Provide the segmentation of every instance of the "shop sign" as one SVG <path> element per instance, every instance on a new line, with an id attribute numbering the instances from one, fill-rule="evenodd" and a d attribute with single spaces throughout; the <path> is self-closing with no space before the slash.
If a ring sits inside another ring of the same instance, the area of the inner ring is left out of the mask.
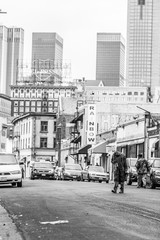
<path id="1" fill-rule="evenodd" d="M 96 105 L 94 104 L 89 104 L 88 107 L 88 119 L 87 134 L 87 144 L 96 144 Z"/>
<path id="2" fill-rule="evenodd" d="M 153 130 L 149 130 L 148 132 L 148 136 L 152 136 L 160 134 L 159 133 L 159 129 L 155 129 Z"/>

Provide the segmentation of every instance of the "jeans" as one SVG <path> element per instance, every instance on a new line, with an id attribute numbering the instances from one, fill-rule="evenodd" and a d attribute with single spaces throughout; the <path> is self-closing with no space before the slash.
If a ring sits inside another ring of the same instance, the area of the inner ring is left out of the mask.
<path id="1" fill-rule="evenodd" d="M 146 173 L 144 174 L 138 174 L 137 179 L 137 187 L 143 187 L 141 186 L 146 187 L 146 178 L 147 174 Z"/>

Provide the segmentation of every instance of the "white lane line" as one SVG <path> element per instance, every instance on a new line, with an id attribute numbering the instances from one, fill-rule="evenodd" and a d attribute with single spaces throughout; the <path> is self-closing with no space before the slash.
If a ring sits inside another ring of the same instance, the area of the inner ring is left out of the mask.
<path id="1" fill-rule="evenodd" d="M 69 223 L 69 221 L 67 220 L 57 220 L 59 221 L 55 221 L 43 222 L 39 222 L 42 224 L 53 224 L 51 225 L 60 224 Z"/>

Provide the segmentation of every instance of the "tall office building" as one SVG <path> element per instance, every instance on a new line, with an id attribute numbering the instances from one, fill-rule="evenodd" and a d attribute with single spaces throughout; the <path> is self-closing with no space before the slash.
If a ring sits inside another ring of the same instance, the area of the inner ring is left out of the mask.
<path id="1" fill-rule="evenodd" d="M 96 64 L 96 80 L 103 80 L 104 85 L 107 86 L 123 86 L 124 84 L 124 78 L 125 58 L 125 43 L 124 39 L 120 33 L 97 33 L 97 43 Z"/>
<path id="2" fill-rule="evenodd" d="M 23 61 L 23 57 L 24 37 L 24 30 L 21 28 L 8 28 L 4 26 L 0 26 L 0 93 L 10 95 L 10 85 L 15 85 L 17 80 L 18 70 L 17 66 L 18 62 L 19 61 Z"/>
<path id="3" fill-rule="evenodd" d="M 62 70 L 63 50 L 63 39 L 56 33 L 55 33 L 36 32 L 32 33 L 32 63 L 33 73 L 35 77 L 41 81 L 51 81 L 55 82 L 58 78 L 59 81 L 62 77 Z"/>
<path id="4" fill-rule="evenodd" d="M 126 74 L 127 86 L 146 86 L 150 88 L 153 93 L 155 86 L 160 86 L 160 0 L 128 0 L 128 15 L 127 38 L 127 59 L 126 61 L 127 65 Z"/>
<path id="5" fill-rule="evenodd" d="M 6 94 L 6 83 L 7 77 L 6 79 L 7 73 L 7 45 L 8 47 L 7 40 L 8 31 L 7 27 L 3 26 L 0 26 L 0 93 L 5 94 Z"/>

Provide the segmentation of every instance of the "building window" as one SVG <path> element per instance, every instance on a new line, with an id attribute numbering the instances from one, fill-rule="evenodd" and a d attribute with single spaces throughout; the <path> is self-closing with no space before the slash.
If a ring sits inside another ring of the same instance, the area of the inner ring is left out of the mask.
<path id="1" fill-rule="evenodd" d="M 40 138 L 40 148 L 47 148 L 47 138 Z"/>
<path id="2" fill-rule="evenodd" d="M 24 101 L 20 101 L 20 106 L 24 106 Z"/>
<path id="3" fill-rule="evenodd" d="M 41 132 L 47 132 L 48 130 L 48 122 L 46 121 L 41 121 Z"/>
<path id="4" fill-rule="evenodd" d="M 145 0 L 138 0 L 138 5 L 145 5 Z"/>
<path id="5" fill-rule="evenodd" d="M 41 101 L 37 101 L 37 106 L 41 106 Z"/>
<path id="6" fill-rule="evenodd" d="M 36 106 L 35 101 L 31 101 L 31 106 L 35 106 L 35 104 Z"/>
<path id="7" fill-rule="evenodd" d="M 25 105 L 28 106 L 30 106 L 30 101 L 26 101 Z"/>
<path id="8" fill-rule="evenodd" d="M 57 129 L 56 126 L 56 122 L 54 122 L 54 131 L 55 133 Z"/>
<path id="9" fill-rule="evenodd" d="M 56 138 L 53 138 L 53 147 L 55 150 L 56 146 Z"/>

